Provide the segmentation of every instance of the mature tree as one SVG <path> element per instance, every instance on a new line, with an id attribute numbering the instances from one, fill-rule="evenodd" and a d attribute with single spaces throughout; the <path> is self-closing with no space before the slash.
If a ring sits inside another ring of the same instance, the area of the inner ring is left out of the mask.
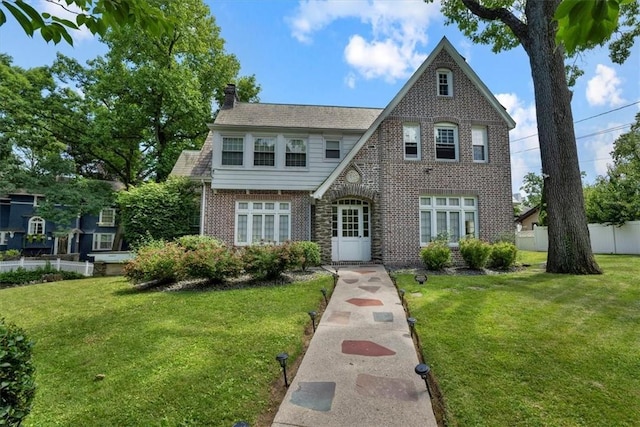
<path id="1" fill-rule="evenodd" d="M 8 56 L 0 54 L 0 143 L 3 153 L 0 163 L 0 193 L 19 190 L 44 195 L 36 211 L 44 218 L 56 224 L 57 231 L 64 234 L 75 225 L 75 218 L 86 213 L 97 214 L 104 206 L 110 206 L 113 201 L 112 188 L 106 183 L 86 179 L 78 175 L 74 159 L 67 155 L 67 143 L 57 136 L 64 134 L 58 126 L 57 116 L 66 118 L 75 116 L 61 100 L 71 90 L 57 87 L 48 69 L 43 67 L 26 70 L 13 66 Z"/>
<path id="2" fill-rule="evenodd" d="M 162 183 L 148 182 L 141 185 L 119 193 L 117 199 L 120 211 L 120 216 L 126 239 L 135 246 L 148 238 L 169 240 L 192 233 L 192 219 L 198 215 L 198 199 L 196 191 L 197 186 L 185 178 L 177 178 L 173 177 Z"/>
<path id="3" fill-rule="evenodd" d="M 49 0 L 43 0 L 61 7 L 58 15 L 39 11 L 24 0 L 1 0 L 0 5 L 0 27 L 8 20 L 5 10 L 18 22 L 29 36 L 33 36 L 35 32 L 40 31 L 41 35 L 47 42 L 52 41 L 57 44 L 63 39 L 73 46 L 73 40 L 69 32 L 83 26 L 89 29 L 93 34 L 104 35 L 108 28 L 134 23 L 144 28 L 150 33 L 161 34 L 170 29 L 172 25 L 171 20 L 166 18 L 161 10 L 150 7 L 145 0 L 65 0 L 61 1 Z M 63 18 L 70 13 L 76 17 L 73 21 Z"/>
<path id="4" fill-rule="evenodd" d="M 565 74 L 565 47 L 556 44 L 557 22 L 553 17 L 561 0 L 529 1 L 488 0 L 481 3 L 475 0 L 442 0 L 442 10 L 450 22 L 455 22 L 463 32 L 475 42 L 492 44 L 495 52 L 522 45 L 529 57 L 534 87 L 539 138 L 547 208 L 549 233 L 547 272 L 587 274 L 601 273 L 592 253 L 584 206 L 583 193 L 570 103 L 571 97 Z"/>
<path id="5" fill-rule="evenodd" d="M 585 189 L 586 209 L 589 221 L 607 224 L 621 225 L 628 221 L 640 220 L 640 112 L 629 132 L 622 135 L 614 142 L 614 149 L 612 153 L 613 165 L 608 168 L 607 175 L 599 177 L 594 185 Z"/>
<path id="6" fill-rule="evenodd" d="M 178 2 L 167 0 L 151 0 L 150 4 L 164 11 L 174 22 L 173 30 L 163 35 L 154 36 L 135 24 L 108 30 L 103 39 L 110 49 L 106 56 L 89 62 L 89 67 L 84 68 L 71 59 L 60 57 L 54 67 L 60 80 L 76 85 L 83 94 L 85 102 L 90 103 L 91 132 L 70 147 L 74 156 L 96 161 L 99 169 L 111 176 L 116 176 L 127 186 L 148 179 L 163 181 L 168 175 L 182 149 L 196 149 L 201 146 L 208 131 L 206 123 L 212 120 L 212 105 L 214 101 L 222 102 L 225 84 L 235 81 L 242 90 L 239 95 L 245 100 L 257 100 L 258 87 L 254 77 L 237 78 L 240 66 L 235 56 L 225 52 L 223 39 L 207 6 L 200 0 L 190 0 Z"/>

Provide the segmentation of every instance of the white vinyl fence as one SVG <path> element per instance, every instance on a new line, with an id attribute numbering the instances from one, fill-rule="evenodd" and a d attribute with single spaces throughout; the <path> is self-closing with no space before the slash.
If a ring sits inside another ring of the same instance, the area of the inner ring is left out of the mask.
<path id="1" fill-rule="evenodd" d="M 593 224 L 588 224 L 592 249 L 594 253 L 607 254 L 640 254 L 640 221 L 630 221 L 619 227 L 609 225 Z M 535 227 L 534 230 L 521 231 L 516 234 L 516 245 L 520 250 L 541 251 L 548 251 L 548 232 L 547 227 Z"/>
<path id="2" fill-rule="evenodd" d="M 25 259 L 24 257 L 18 260 L 8 261 L 0 261 L 0 273 L 14 270 L 18 268 L 22 268 L 29 271 L 35 270 L 39 268 L 43 268 L 49 263 L 56 271 L 62 271 L 60 270 L 75 272 L 87 276 L 92 276 L 94 267 L 93 264 L 87 261 L 83 262 L 60 260 L 62 259 L 50 260 L 37 260 Z"/>

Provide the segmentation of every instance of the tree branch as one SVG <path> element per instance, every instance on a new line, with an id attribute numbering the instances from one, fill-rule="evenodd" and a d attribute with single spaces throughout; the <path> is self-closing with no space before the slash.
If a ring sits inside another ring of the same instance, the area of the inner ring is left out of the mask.
<path id="1" fill-rule="evenodd" d="M 511 12 L 505 8 L 490 8 L 480 5 L 477 0 L 462 0 L 463 4 L 474 14 L 484 20 L 499 20 L 509 27 L 514 34 L 520 41 L 524 45 L 527 39 L 527 25 L 519 19 Z"/>

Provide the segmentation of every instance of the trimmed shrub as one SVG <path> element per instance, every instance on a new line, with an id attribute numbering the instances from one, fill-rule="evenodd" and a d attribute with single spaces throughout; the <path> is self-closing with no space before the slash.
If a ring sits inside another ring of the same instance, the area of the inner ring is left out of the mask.
<path id="1" fill-rule="evenodd" d="M 19 259 L 20 257 L 20 251 L 15 249 L 11 249 L 4 251 L 0 251 L 0 261 L 3 260 L 12 260 Z"/>
<path id="2" fill-rule="evenodd" d="M 31 361 L 33 343 L 27 337 L 22 329 L 11 323 L 6 323 L 4 319 L 0 317 L 0 425 L 19 426 L 24 418 L 29 414 L 36 387 L 34 380 L 35 369 Z"/>
<path id="3" fill-rule="evenodd" d="M 27 270 L 21 267 L 11 271 L 0 273 L 0 288 L 4 287 L 4 285 L 21 285 L 33 282 L 68 280 L 83 278 L 85 277 L 81 274 L 62 270 L 58 271 L 49 264 L 45 267 L 40 267 L 34 270 Z M 54 275 L 56 280 L 44 280 L 47 278 L 52 278 Z"/>
<path id="4" fill-rule="evenodd" d="M 152 281 L 157 281 L 162 283 L 175 281 L 178 273 L 178 268 L 186 251 L 175 242 L 165 242 L 161 240 L 156 240 L 148 243 L 137 250 L 135 258 L 127 262 L 124 267 L 124 273 L 125 277 L 134 283 L 138 283 Z"/>
<path id="5" fill-rule="evenodd" d="M 296 241 L 291 244 L 296 257 L 298 257 L 301 261 L 299 265 L 303 271 L 306 271 L 306 268 L 310 266 L 316 266 L 320 264 L 321 260 L 320 249 L 319 245 L 315 242 L 307 241 Z"/>
<path id="6" fill-rule="evenodd" d="M 275 279 L 281 276 L 283 272 L 300 264 L 300 259 L 293 249 L 291 243 L 285 243 L 280 245 L 267 245 L 261 246 L 257 245 L 253 245 L 245 247 L 242 254 L 242 259 L 245 271 L 256 279 Z"/>
<path id="7" fill-rule="evenodd" d="M 178 269 L 178 277 L 183 279 L 196 278 L 205 278 L 217 282 L 221 282 L 228 278 L 238 276 L 242 269 L 242 263 L 240 258 L 235 250 L 230 250 L 211 241 L 203 241 L 185 252 L 182 257 Z"/>
<path id="8" fill-rule="evenodd" d="M 473 238 L 459 240 L 459 245 L 461 256 L 469 268 L 476 269 L 481 269 L 486 266 L 492 251 L 492 248 L 490 244 L 481 240 Z"/>
<path id="9" fill-rule="evenodd" d="M 490 265 L 492 268 L 505 269 L 512 267 L 515 263 L 517 254 L 517 249 L 515 244 L 507 242 L 499 242 L 493 244 L 491 253 L 490 258 Z"/>
<path id="10" fill-rule="evenodd" d="M 451 255 L 451 251 L 448 245 L 445 241 L 439 240 L 432 242 L 427 246 L 421 249 L 420 253 L 420 257 L 428 270 L 441 270 L 451 265 L 452 258 Z"/>
<path id="11" fill-rule="evenodd" d="M 219 248 L 225 245 L 219 240 L 209 236 L 190 235 L 178 237 L 176 240 L 179 246 L 183 247 L 187 250 L 192 251 L 197 249 L 206 248 Z"/>

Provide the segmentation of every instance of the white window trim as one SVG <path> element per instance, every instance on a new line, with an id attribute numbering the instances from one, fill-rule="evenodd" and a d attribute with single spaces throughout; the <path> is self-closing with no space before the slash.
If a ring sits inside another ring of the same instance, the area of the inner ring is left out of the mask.
<path id="1" fill-rule="evenodd" d="M 436 70 L 436 93 L 438 97 L 449 98 L 453 97 L 453 75 L 451 70 L 446 68 L 440 68 Z M 440 95 L 440 74 L 446 74 L 447 78 L 448 94 L 446 95 Z"/>
<path id="2" fill-rule="evenodd" d="M 459 213 L 459 221 L 460 239 L 469 236 L 477 238 L 479 235 L 478 201 L 477 197 L 473 196 L 445 195 L 428 195 L 421 195 L 418 200 L 419 214 L 418 218 L 419 224 L 419 232 L 420 246 L 423 247 L 431 243 L 423 241 L 421 214 L 423 212 L 430 212 L 431 216 L 430 233 L 432 241 L 436 239 L 438 235 L 437 226 L 437 212 L 447 212 L 447 228 L 449 233 L 450 227 L 450 213 L 455 212 Z M 465 213 L 474 213 L 473 234 L 467 235 Z M 437 205 L 435 201 L 438 198 L 446 198 L 446 205 Z M 465 206 L 465 199 L 473 199 L 473 206 Z M 450 199 L 458 199 L 458 205 L 450 204 Z M 457 247 L 459 243 L 450 241 L 449 246 Z M 430 204 L 423 203 L 423 199 L 430 199 Z"/>
<path id="3" fill-rule="evenodd" d="M 271 135 L 259 135 L 252 138 L 251 144 L 252 148 L 251 153 L 252 158 L 250 164 L 255 168 L 267 168 L 272 169 L 276 167 L 278 163 L 278 137 Z M 255 146 L 257 140 L 261 139 L 271 140 L 273 144 L 273 155 L 274 161 L 273 165 L 256 165 L 255 162 L 256 147 Z"/>
<path id="4" fill-rule="evenodd" d="M 403 123 L 403 156 L 404 160 L 413 161 L 417 161 L 421 160 L 421 128 L 419 123 Z M 406 151 L 406 147 L 407 141 L 405 137 L 405 127 L 416 127 L 417 129 L 416 137 L 417 141 L 416 140 L 417 148 L 416 157 L 408 157 Z"/>
<path id="5" fill-rule="evenodd" d="M 245 135 L 241 135 L 225 134 L 226 135 L 221 135 L 220 140 L 220 166 L 224 168 L 243 168 L 247 161 L 246 157 L 247 157 L 246 139 Z M 227 138 L 242 139 L 242 164 L 238 165 L 231 165 L 223 163 L 223 155 L 225 151 L 224 148 L 224 140 Z"/>
<path id="6" fill-rule="evenodd" d="M 109 251 L 113 249 L 114 239 L 115 241 L 115 233 L 94 233 L 93 235 L 92 248 L 93 251 Z M 99 246 L 102 242 L 101 237 L 103 236 L 110 236 L 111 238 L 111 244 L 109 248 L 103 248 Z"/>
<path id="7" fill-rule="evenodd" d="M 458 125 L 453 123 L 443 122 L 434 124 L 434 155 L 436 161 L 449 162 L 458 162 L 460 157 L 459 142 L 458 129 Z M 437 154 L 437 145 L 438 129 L 453 129 L 455 157 L 454 159 L 439 158 Z"/>
<path id="8" fill-rule="evenodd" d="M 488 131 L 486 126 L 472 126 L 472 155 L 474 163 L 488 163 Z M 475 146 L 482 146 L 483 150 L 484 159 L 478 161 L 475 157 Z M 481 144 L 477 144 L 478 141 L 473 138 L 475 131 L 482 131 L 482 139 Z"/>
<path id="9" fill-rule="evenodd" d="M 253 244 L 266 243 L 273 243 L 280 244 L 285 242 L 280 240 L 280 217 L 285 215 L 288 216 L 288 225 L 286 233 L 288 237 L 286 240 L 291 240 L 292 214 L 292 203 L 288 200 L 240 200 L 236 202 L 234 220 L 234 244 L 237 246 L 248 246 Z M 261 238 L 255 242 L 253 240 L 253 219 L 254 215 L 274 215 L 274 230 L 273 232 L 275 240 L 271 242 L 263 242 Z M 238 219 L 240 215 L 247 215 L 246 232 L 247 242 L 241 242 L 238 239 Z M 275 203 L 274 210 L 268 210 L 264 207 L 266 203 Z M 256 203 L 261 203 L 263 208 L 253 208 Z M 241 209 L 240 205 L 244 203 L 248 204 L 246 209 Z M 285 202 L 288 206 L 287 210 L 280 207 Z"/>
<path id="10" fill-rule="evenodd" d="M 42 218 L 38 216 L 34 216 L 28 219 L 28 234 L 31 235 L 41 235 L 45 234 L 46 230 L 46 221 Z M 36 223 L 41 224 L 42 224 L 42 232 L 37 233 L 35 229 Z"/>
<path id="11" fill-rule="evenodd" d="M 342 158 L 343 143 L 341 139 L 339 138 L 329 138 L 329 137 L 324 139 L 324 152 L 323 156 L 325 161 L 332 162 L 339 162 Z M 327 157 L 327 149 L 328 151 L 327 144 L 329 142 L 337 142 L 338 144 L 338 157 L 336 158 L 331 157 Z"/>
<path id="12" fill-rule="evenodd" d="M 115 217 L 116 215 L 115 208 L 105 208 L 100 211 L 99 215 L 98 226 L 111 227 L 115 226 Z M 105 211 L 111 211 L 111 216 L 112 220 L 108 222 L 104 221 L 103 217 Z"/>
<path id="13" fill-rule="evenodd" d="M 309 156 L 309 142 L 307 137 L 290 136 L 286 136 L 285 139 L 284 161 L 284 165 L 285 169 L 297 169 L 299 170 L 304 169 L 308 169 L 310 161 Z M 293 140 L 300 140 L 304 142 L 305 166 L 287 166 L 286 161 L 288 150 L 288 143 Z"/>

